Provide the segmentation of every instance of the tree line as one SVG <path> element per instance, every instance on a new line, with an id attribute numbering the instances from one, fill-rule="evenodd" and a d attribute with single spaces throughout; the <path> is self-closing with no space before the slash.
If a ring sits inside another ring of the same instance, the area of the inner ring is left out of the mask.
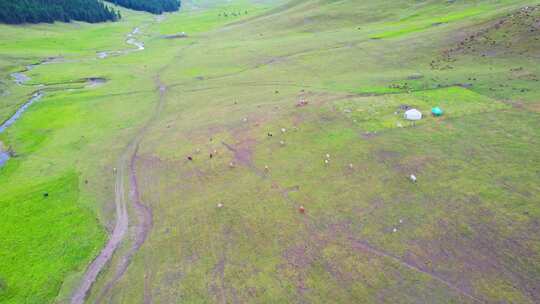
<path id="1" fill-rule="evenodd" d="M 115 21 L 121 18 L 121 14 L 98 0 L 0 0 L 0 22 L 10 24 L 33 23 L 51 23 L 55 21 L 68 22 L 73 20 L 94 23 L 108 21 Z"/>
<path id="2" fill-rule="evenodd" d="M 180 7 L 181 4 L 179 0 L 105 0 L 111 3 L 135 10 L 146 11 L 155 14 L 160 14 L 164 12 L 168 12 L 177 11 Z"/>

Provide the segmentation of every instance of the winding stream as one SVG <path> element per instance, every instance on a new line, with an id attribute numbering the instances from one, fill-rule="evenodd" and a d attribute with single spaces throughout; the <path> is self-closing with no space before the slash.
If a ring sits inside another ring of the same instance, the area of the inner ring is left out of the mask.
<path id="1" fill-rule="evenodd" d="M 14 124 L 27 109 L 34 103 L 39 100 L 43 97 L 44 93 L 40 91 L 39 91 L 35 93 L 34 93 L 32 97 L 17 110 L 15 114 L 14 114 L 6 121 L 1 125 L 0 126 L 0 133 L 2 133 L 9 127 Z"/>
<path id="2" fill-rule="evenodd" d="M 18 85 L 23 85 L 27 82 L 31 80 L 31 78 L 24 73 L 26 73 L 30 71 L 35 67 L 43 63 L 36 63 L 38 64 L 34 64 L 28 65 L 26 66 L 24 71 L 12 73 L 12 74 L 9 75 L 13 78 L 13 81 Z"/>
<path id="3" fill-rule="evenodd" d="M 151 210 L 142 204 L 138 193 L 134 165 L 134 161 L 138 146 L 151 123 L 157 118 L 163 107 L 166 88 L 157 78 L 157 83 L 160 94 L 159 101 L 155 112 L 128 145 L 118 162 L 115 185 L 116 225 L 110 235 L 108 242 L 98 255 L 87 268 L 78 286 L 71 297 L 71 304 L 83 304 L 95 281 L 100 273 L 124 239 L 129 227 L 126 192 L 124 188 L 124 177 L 129 175 L 131 191 L 129 200 L 133 201 L 133 206 L 139 220 L 135 227 L 137 231 L 135 241 L 128 253 L 122 257 L 122 262 L 118 267 L 113 280 L 107 283 L 104 294 L 119 280 L 127 269 L 133 256 L 145 241 L 148 232 L 152 224 L 152 217 Z M 137 40 L 136 35 L 140 33 L 140 28 L 136 27 L 133 31 L 127 34 L 125 42 L 135 48 L 116 51 L 108 51 L 97 53 L 98 59 L 104 59 L 110 56 L 116 56 L 144 50 L 145 46 L 143 42 Z M 22 105 L 13 115 L 0 126 L 0 134 L 14 124 L 31 105 L 41 99 L 47 86 L 40 83 L 37 90 L 27 102 Z M 10 74 L 17 85 L 23 85 L 32 79 L 25 74 L 40 64 L 51 63 L 57 59 L 48 59 L 40 63 L 26 66 L 24 71 Z M 9 159 L 11 154 L 10 150 L 4 152 L 0 141 L 0 169 Z M 92 88 L 104 83 L 106 79 L 95 77 L 86 79 L 88 83 L 87 88 Z"/>
<path id="4" fill-rule="evenodd" d="M 0 167 L 2 166 L 9 160 L 10 156 L 9 152 L 5 151 L 0 151 Z"/>
<path id="5" fill-rule="evenodd" d="M 2 133 L 9 127 L 17 121 L 20 117 L 32 104 L 36 102 L 42 98 L 44 94 L 40 90 L 39 92 L 34 93 L 32 97 L 18 109 L 14 115 L 12 116 L 0 126 L 0 134 Z M 0 145 L 0 167 L 4 166 L 6 162 L 10 159 L 11 153 L 8 151 L 4 151 Z"/>
<path id="6" fill-rule="evenodd" d="M 128 34 L 126 38 L 126 43 L 128 44 L 136 47 L 134 50 L 133 48 L 129 49 L 112 51 L 107 51 L 99 52 L 98 54 L 98 58 L 100 59 L 104 59 L 108 57 L 121 55 L 125 55 L 134 52 L 141 51 L 145 49 L 145 46 L 143 42 L 137 40 L 135 36 L 140 33 L 140 28 L 136 27 L 133 31 Z"/>
<path id="7" fill-rule="evenodd" d="M 34 103 L 38 101 L 43 97 L 44 93 L 39 89 L 36 93 L 34 93 L 30 99 L 18 108 L 16 112 L 8 119 L 0 125 L 0 134 L 6 131 L 6 129 L 15 123 L 28 108 Z M 18 85 L 23 85 L 27 82 L 31 80 L 31 78 L 24 74 L 42 63 L 27 65 L 24 71 L 10 74 L 14 82 Z M 3 149 L 2 145 L 0 145 L 0 168 L 4 166 L 11 157 L 11 152 Z"/>
<path id="8" fill-rule="evenodd" d="M 44 89 L 47 87 L 41 83 L 36 86 L 40 89 L 33 94 L 31 98 L 17 109 L 17 111 L 7 120 L 0 125 L 0 134 L 4 132 L 9 127 L 14 124 L 29 107 L 34 103 L 40 100 L 44 95 Z M 126 43 L 136 47 L 128 49 L 116 51 L 107 51 L 98 53 L 98 58 L 103 59 L 115 55 L 124 55 L 132 52 L 141 51 L 145 49 L 144 43 L 136 39 L 136 35 L 140 33 L 140 28 L 138 26 L 126 36 Z M 50 57 L 38 63 L 27 65 L 23 71 L 12 73 L 10 76 L 16 84 L 20 86 L 24 85 L 32 79 L 26 73 L 43 64 L 48 64 L 64 62 L 63 58 L 59 57 Z M 0 141 L 0 169 L 4 166 L 11 157 L 11 152 L 4 150 Z M 89 83 L 88 87 L 91 88 L 98 86 L 105 81 L 100 78 L 88 78 Z"/>

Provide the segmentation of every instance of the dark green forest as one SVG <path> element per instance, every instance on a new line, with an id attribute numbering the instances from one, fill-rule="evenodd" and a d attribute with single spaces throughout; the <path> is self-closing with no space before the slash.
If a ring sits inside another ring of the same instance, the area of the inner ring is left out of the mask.
<path id="1" fill-rule="evenodd" d="M 69 22 L 73 20 L 94 23 L 108 21 L 115 21 L 121 18 L 120 13 L 102 2 L 97 0 L 0 0 L 0 23 L 14 24 L 31 23 L 51 23 L 56 21 L 65 22 Z M 135 10 L 146 11 L 155 14 L 159 14 L 166 12 L 177 11 L 180 7 L 180 0 L 105 0 L 111 3 Z"/>
<path id="2" fill-rule="evenodd" d="M 68 22 L 73 20 L 94 23 L 108 21 L 115 21 L 120 18 L 120 14 L 108 6 L 97 0 L 0 0 L 0 22 L 10 24 L 33 23 L 51 23 L 55 21 Z"/>
<path id="3" fill-rule="evenodd" d="M 134 10 L 145 11 L 155 14 L 160 14 L 164 12 L 168 12 L 177 11 L 180 7 L 180 0 L 105 0 L 107 1 L 124 7 L 129 8 Z"/>

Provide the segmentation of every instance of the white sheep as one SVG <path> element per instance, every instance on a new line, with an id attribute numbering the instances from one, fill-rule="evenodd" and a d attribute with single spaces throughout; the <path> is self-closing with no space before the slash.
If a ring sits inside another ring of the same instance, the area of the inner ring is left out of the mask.
<path id="1" fill-rule="evenodd" d="M 413 174 L 410 175 L 410 180 L 414 183 L 418 182 L 417 181 L 417 177 Z"/>

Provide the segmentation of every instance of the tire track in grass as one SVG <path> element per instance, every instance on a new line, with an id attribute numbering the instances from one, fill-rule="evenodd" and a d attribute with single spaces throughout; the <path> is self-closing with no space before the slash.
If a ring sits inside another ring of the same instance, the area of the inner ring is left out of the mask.
<path id="1" fill-rule="evenodd" d="M 126 169 L 125 162 L 125 156 L 129 149 L 129 144 L 118 163 L 115 185 L 116 224 L 110 237 L 106 245 L 101 251 L 94 261 L 89 266 L 79 286 L 76 290 L 71 299 L 72 304 L 83 304 L 87 294 L 90 290 L 98 275 L 106 264 L 111 258 L 116 249 L 123 240 L 128 227 L 128 216 L 127 212 L 124 185 L 124 178 Z"/>
<path id="2" fill-rule="evenodd" d="M 372 246 L 366 242 L 352 238 L 349 238 L 352 248 L 359 251 L 370 253 L 373 255 L 391 260 L 400 265 L 410 270 L 423 274 L 440 283 L 446 286 L 458 294 L 476 303 L 485 303 L 485 301 L 473 295 L 464 289 L 457 286 L 438 275 L 428 271 L 424 270 L 419 267 L 404 260 L 392 254 L 379 249 Z"/>
<path id="3" fill-rule="evenodd" d="M 152 123 L 157 119 L 164 105 L 166 88 L 159 78 L 160 71 L 156 77 L 155 81 L 159 91 L 159 99 L 154 112 L 147 122 L 134 136 L 123 151 L 117 163 L 116 171 L 115 188 L 116 223 L 114 228 L 106 245 L 88 267 L 79 285 L 71 297 L 71 304 L 83 304 L 99 274 L 111 259 L 114 253 L 124 239 L 129 226 L 129 218 L 127 210 L 127 202 L 125 188 L 125 177 L 129 175 L 130 181 L 130 198 L 139 220 L 136 230 L 136 238 L 134 243 L 128 253 L 123 257 L 112 282 L 109 282 L 110 288 L 106 288 L 104 292 L 111 288 L 123 274 L 129 265 L 131 258 L 137 250 L 141 247 L 145 240 L 152 223 L 152 214 L 150 209 L 143 205 L 140 200 L 134 166 L 134 161 L 138 150 L 139 144 Z M 134 41 L 133 35 L 136 34 L 135 30 L 127 36 Z"/>
<path id="4" fill-rule="evenodd" d="M 136 173 L 135 163 L 140 143 L 151 125 L 156 121 L 163 109 L 165 102 L 165 97 L 167 89 L 158 76 L 155 81 L 159 92 L 159 98 L 155 110 L 150 118 L 137 134 L 128 147 L 122 158 L 126 160 L 122 163 L 129 172 L 130 184 L 130 200 L 137 216 L 137 223 L 135 226 L 135 240 L 127 252 L 122 256 L 119 264 L 117 265 L 115 275 L 105 286 L 98 298 L 97 303 L 101 302 L 123 276 L 131 262 L 133 257 L 139 250 L 144 243 L 153 224 L 152 210 L 141 202 Z"/>
<path id="5" fill-rule="evenodd" d="M 159 94 L 158 102 L 152 115 L 145 124 L 130 141 L 121 155 L 118 164 L 118 175 L 116 179 L 115 186 L 121 189 L 115 193 L 115 201 L 117 208 L 117 224 L 113 233 L 114 237 L 117 229 L 121 240 L 117 243 L 113 241 L 113 236 L 95 260 L 89 267 L 85 275 L 81 284 L 72 297 L 71 304 L 83 304 L 86 297 L 98 275 L 110 259 L 124 237 L 127 230 L 129 221 L 126 207 L 124 185 L 124 176 L 129 172 L 131 187 L 130 197 L 133 199 L 133 206 L 139 219 L 136 230 L 136 235 L 135 242 L 130 249 L 121 259 L 122 262 L 118 265 L 114 278 L 106 284 L 105 290 L 98 296 L 98 301 L 106 295 L 122 277 L 131 261 L 131 257 L 137 252 L 145 241 L 152 224 L 152 216 L 151 209 L 144 205 L 140 200 L 136 175 L 134 165 L 140 143 L 150 127 L 157 119 L 160 115 L 165 105 L 166 95 L 168 88 L 161 80 L 160 75 L 170 66 L 165 64 L 157 73 L 155 77 L 155 81 Z M 145 292 L 145 301 L 151 301 L 151 295 Z M 118 229 L 118 222 L 122 224 Z M 125 224 L 123 220 L 125 215 Z"/>
<path id="6" fill-rule="evenodd" d="M 125 272 L 130 263 L 133 256 L 143 244 L 152 225 L 152 214 L 151 209 L 144 205 L 141 201 L 137 182 L 135 166 L 135 161 L 140 142 L 151 125 L 157 118 L 160 114 L 164 106 L 166 88 L 157 76 L 156 81 L 159 91 L 159 99 L 154 112 L 151 117 L 128 144 L 121 155 L 117 165 L 117 174 L 115 184 L 115 194 L 116 214 L 117 218 L 115 227 L 108 242 L 97 257 L 90 265 L 87 270 L 79 287 L 72 297 L 71 304 L 82 304 L 96 279 L 99 274 L 123 240 L 127 231 L 129 223 L 129 217 L 127 212 L 127 208 L 125 187 L 125 176 L 129 176 L 130 180 L 130 201 L 132 202 L 138 218 L 138 222 L 136 226 L 136 232 L 135 241 L 128 252 L 123 256 L 114 276 L 112 280 L 108 282 L 98 301 L 104 297 L 112 288 Z"/>
<path id="7" fill-rule="evenodd" d="M 406 261 L 399 257 L 371 245 L 364 241 L 349 237 L 351 247 L 355 250 L 371 254 L 380 258 L 388 259 L 412 271 L 420 273 L 445 286 L 457 294 L 475 303 L 487 303 L 484 300 L 472 294 L 468 291 L 447 280 L 443 277 L 432 272 L 427 271 L 413 264 Z M 299 191 L 299 186 L 294 186 L 286 188 L 281 187 L 277 181 L 272 181 L 272 184 L 276 185 L 285 201 L 294 206 L 300 205 L 290 197 L 289 193 Z M 265 174 L 256 168 L 251 161 L 240 161 L 240 163 L 247 166 L 251 171 L 253 173 L 262 178 L 266 178 L 271 177 L 267 174 Z M 242 152 L 237 148 L 222 141 L 222 143 L 229 151 L 234 153 L 237 160 L 242 158 L 237 155 Z"/>

